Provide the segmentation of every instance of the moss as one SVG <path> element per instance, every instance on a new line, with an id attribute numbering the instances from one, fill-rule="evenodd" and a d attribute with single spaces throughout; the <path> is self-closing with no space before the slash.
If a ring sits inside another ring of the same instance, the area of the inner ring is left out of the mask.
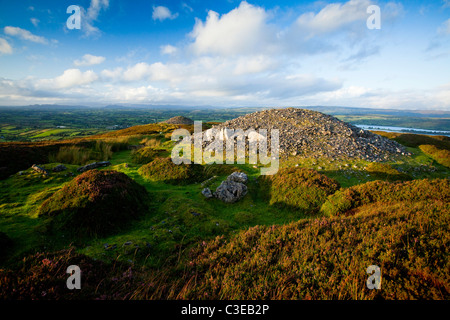
<path id="1" fill-rule="evenodd" d="M 310 214 L 316 212 L 325 201 L 328 195 L 332 194 L 341 187 L 338 182 L 321 174 L 314 170 L 297 167 L 298 168 L 284 168 L 279 170 L 275 175 L 262 178 L 262 186 L 263 192 L 267 194 L 271 205 L 288 208 Z"/>
<path id="2" fill-rule="evenodd" d="M 44 201 L 38 210 L 39 216 L 48 218 L 49 231 L 61 231 L 78 236 L 89 236 L 106 235 L 118 230 L 131 220 L 137 218 L 146 211 L 146 204 L 148 197 L 146 189 L 124 174 L 110 170 L 103 171 L 91 170 L 82 174 L 74 179 L 48 199 Z"/>

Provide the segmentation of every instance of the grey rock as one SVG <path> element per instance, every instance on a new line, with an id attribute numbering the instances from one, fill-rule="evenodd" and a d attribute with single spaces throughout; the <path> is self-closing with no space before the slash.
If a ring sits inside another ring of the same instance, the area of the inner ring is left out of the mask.
<path id="1" fill-rule="evenodd" d="M 213 195 L 210 189 L 208 188 L 204 188 L 201 193 L 207 198 L 212 198 L 213 196 Z"/>
<path id="2" fill-rule="evenodd" d="M 67 167 L 61 164 L 62 165 L 58 165 L 51 170 L 54 172 L 61 172 L 67 170 Z"/>
<path id="3" fill-rule="evenodd" d="M 231 181 L 238 182 L 246 184 L 248 181 L 248 177 L 245 173 L 241 172 L 234 172 L 228 176 L 227 179 L 227 180 Z"/>
<path id="4" fill-rule="evenodd" d="M 35 171 L 39 173 L 41 173 L 45 176 L 47 176 L 49 174 L 47 170 L 37 165 L 33 164 L 31 168 Z"/>
<path id="5" fill-rule="evenodd" d="M 244 197 L 247 193 L 247 186 L 244 184 L 239 182 L 233 181 L 227 179 L 221 183 L 221 184 L 216 190 L 214 194 L 215 197 L 227 203 L 234 203 L 238 201 Z"/>
<path id="6" fill-rule="evenodd" d="M 105 167 L 110 165 L 112 164 L 108 161 L 104 161 L 100 162 L 95 162 L 78 168 L 77 171 L 79 172 L 83 172 L 94 169 L 100 167 Z"/>

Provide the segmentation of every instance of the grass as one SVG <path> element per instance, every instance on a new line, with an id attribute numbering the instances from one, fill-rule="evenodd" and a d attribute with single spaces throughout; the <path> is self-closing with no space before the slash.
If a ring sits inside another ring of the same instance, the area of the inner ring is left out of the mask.
<path id="1" fill-rule="evenodd" d="M 433 145 L 420 145 L 419 147 L 421 151 L 428 155 L 440 164 L 449 168 L 450 168 L 450 150 L 448 149 L 440 149 Z"/>
<path id="2" fill-rule="evenodd" d="M 97 139 L 111 145 L 110 166 L 97 172 L 119 171 L 143 187 L 149 195 L 148 208 L 113 232 L 77 239 L 75 248 L 69 245 L 76 239 L 61 231 L 45 232 L 45 215 L 38 216 L 44 203 L 65 204 L 64 195 L 80 190 L 74 184 L 80 176 L 75 169 L 79 166 L 65 163 L 69 170 L 44 177 L 25 167 L 21 176 L 16 172 L 10 177 L 0 181 L 0 230 L 14 242 L 0 265 L 4 267 L 0 279 L 3 297 L 17 289 L 14 299 L 20 296 L 46 299 L 37 293 L 44 287 L 48 298 L 131 298 L 136 299 L 175 298 L 210 299 L 214 298 L 347 299 L 375 299 L 448 298 L 448 279 L 443 270 L 448 269 L 448 199 L 444 178 L 449 176 L 450 171 L 418 147 L 424 143 L 409 146 L 413 156 L 381 164 L 358 160 L 339 161 L 293 157 L 282 161 L 279 175 L 259 180 L 259 167 L 251 165 L 197 165 L 193 170 L 171 166 L 170 158 L 153 162 L 154 168 L 141 162 L 127 146 L 148 143 L 147 148 L 170 151 L 170 128 L 146 125 L 139 128 L 129 128 L 103 136 L 69 142 L 49 142 L 38 144 L 14 144 L 0 149 L 0 158 L 13 149 L 16 155 L 25 154 L 30 161 L 43 164 L 49 170 L 61 162 L 49 163 L 45 156 L 56 152 L 63 146 L 75 146 L 93 150 Z M 237 169 L 249 174 L 248 193 L 239 203 L 227 204 L 215 199 L 207 199 L 201 195 L 202 182 L 213 176 L 209 186 L 213 190 L 229 174 Z M 58 279 L 66 279 L 66 274 L 55 275 L 65 262 L 82 262 L 93 274 L 86 286 L 99 290 L 86 290 L 82 296 L 62 294 L 45 272 Z M 365 268 L 372 264 L 380 265 L 383 273 L 383 293 L 380 297 L 365 288 Z M 350 210 L 328 217 L 318 214 L 319 207 L 330 199 L 342 199 L 349 191 L 352 195 Z M 412 198 L 405 198 L 399 185 L 405 185 Z M 26 267 L 36 271 L 36 277 L 28 277 Z M 133 279 L 121 276 L 128 269 L 134 274 Z M 188 184 L 178 184 L 184 177 L 192 177 Z M 51 262 L 52 268 L 42 263 L 46 258 Z"/>
<path id="3" fill-rule="evenodd" d="M 307 214 L 311 214 L 315 213 L 325 200 L 327 196 L 334 193 L 340 186 L 338 182 L 321 174 L 314 170 L 301 168 L 283 168 L 272 176 L 265 176 L 261 181 L 263 188 L 268 195 L 270 205 L 274 205 L 278 207 L 284 207 L 294 211 L 299 210 Z"/>

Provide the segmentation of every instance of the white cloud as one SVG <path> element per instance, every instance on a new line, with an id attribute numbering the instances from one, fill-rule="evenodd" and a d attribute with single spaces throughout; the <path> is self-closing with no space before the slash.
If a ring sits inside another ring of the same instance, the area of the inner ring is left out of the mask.
<path id="1" fill-rule="evenodd" d="M 96 56 L 89 54 L 85 54 L 82 58 L 81 60 L 75 60 L 74 63 L 75 66 L 90 66 L 100 64 L 104 62 L 105 61 L 105 57 L 101 56 Z"/>
<path id="2" fill-rule="evenodd" d="M 337 30 L 354 22 L 366 20 L 368 16 L 366 10 L 371 5 L 371 1 L 367 0 L 351 0 L 343 4 L 339 3 L 333 3 L 326 6 L 316 14 L 312 12 L 304 13 L 298 18 L 296 22 L 299 27 L 306 32 L 309 32 L 312 36 L 314 35 L 332 32 Z"/>
<path id="3" fill-rule="evenodd" d="M 162 55 L 163 54 L 168 55 L 172 55 L 176 53 L 177 52 L 177 48 L 171 45 L 165 45 L 160 47 Z"/>
<path id="4" fill-rule="evenodd" d="M 12 54 L 13 52 L 13 50 L 11 46 L 6 39 L 0 38 L 0 54 Z"/>
<path id="5" fill-rule="evenodd" d="M 155 20 L 163 21 L 167 19 L 173 20 L 174 19 L 178 17 L 178 13 L 172 14 L 170 10 L 166 7 L 162 6 L 153 6 L 152 19 Z"/>
<path id="6" fill-rule="evenodd" d="M 107 69 L 106 69 L 101 72 L 101 76 L 106 79 L 115 80 L 120 80 L 122 76 L 123 72 L 123 68 L 119 67 L 116 68 L 111 70 Z"/>
<path id="7" fill-rule="evenodd" d="M 100 11 L 108 9 L 109 5 L 109 0 L 91 0 L 89 8 L 86 10 L 82 9 L 81 12 L 82 13 L 81 20 L 81 29 L 86 37 L 98 37 L 101 33 L 100 29 L 94 26 L 94 22 L 97 22 Z"/>
<path id="8" fill-rule="evenodd" d="M 37 27 L 40 21 L 39 19 L 35 18 L 31 18 L 30 20 L 32 24 L 36 27 Z"/>
<path id="9" fill-rule="evenodd" d="M 10 26 L 6 26 L 4 29 L 5 34 L 12 36 L 17 37 L 24 40 L 31 41 L 37 43 L 46 44 L 49 42 L 46 38 L 32 34 L 30 31 L 17 27 Z"/>
<path id="10" fill-rule="evenodd" d="M 235 9 L 221 16 L 217 13 L 209 10 L 207 18 L 205 23 L 198 19 L 190 36 L 195 39 L 192 47 L 197 54 L 214 54 L 223 55 L 253 53 L 263 50 L 265 51 L 272 44 L 275 39 L 275 33 L 267 24 L 268 15 L 263 8 L 254 6 L 244 1 Z"/>
<path id="11" fill-rule="evenodd" d="M 83 72 L 78 69 L 66 69 L 63 74 L 57 77 L 50 79 L 43 79 L 36 81 L 36 89 L 44 89 L 48 90 L 55 89 L 65 89 L 89 84 L 97 80 L 98 76 L 91 70 Z"/>

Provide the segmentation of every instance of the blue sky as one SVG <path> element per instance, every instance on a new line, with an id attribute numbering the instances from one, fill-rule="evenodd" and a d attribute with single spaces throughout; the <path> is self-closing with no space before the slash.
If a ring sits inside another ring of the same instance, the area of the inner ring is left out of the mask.
<path id="1" fill-rule="evenodd" d="M 76 0 L 64 1 L 0 1 L 0 105 L 57 104 L 97 105 L 118 104 L 165 104 L 203 106 L 302 106 L 317 105 L 405 109 L 450 110 L 450 0 L 422 1 L 382 1 L 360 0 L 338 1 L 201 1 L 197 0 L 167 1 Z M 70 15 L 65 12 L 71 4 L 81 7 L 81 30 L 69 30 L 65 24 Z M 381 29 L 369 29 L 366 22 L 370 15 L 366 9 L 373 4 L 380 8 Z"/>

